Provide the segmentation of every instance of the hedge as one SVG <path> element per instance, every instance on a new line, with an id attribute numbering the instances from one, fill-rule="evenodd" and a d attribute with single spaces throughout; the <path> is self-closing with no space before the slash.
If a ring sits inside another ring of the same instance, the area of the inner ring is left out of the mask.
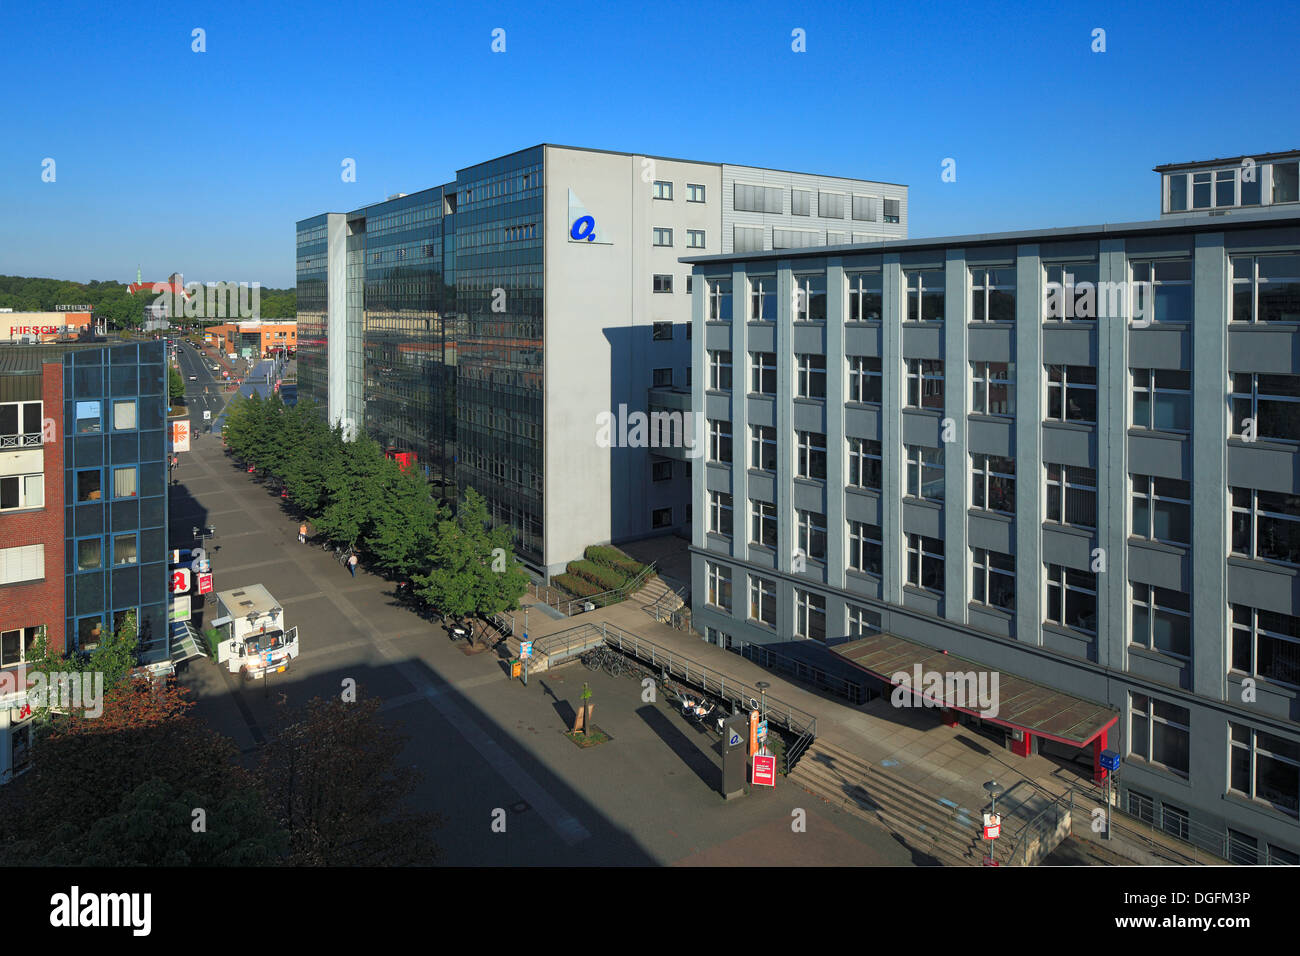
<path id="1" fill-rule="evenodd" d="M 584 560 L 570 562 L 567 567 L 567 571 L 571 574 L 579 576 L 596 585 L 600 586 L 600 590 L 613 590 L 623 587 L 627 580 L 624 574 L 614 569 L 602 566 L 593 562 Z"/>
<path id="2" fill-rule="evenodd" d="M 600 593 L 603 589 L 583 579 L 568 573 L 563 573 L 552 577 L 552 585 L 558 587 L 572 595 L 579 598 L 588 597 Z"/>
<path id="3" fill-rule="evenodd" d="M 585 559 L 617 570 L 625 574 L 629 579 L 635 577 L 645 569 L 643 565 L 612 546 L 593 545 L 588 547 L 584 553 Z"/>

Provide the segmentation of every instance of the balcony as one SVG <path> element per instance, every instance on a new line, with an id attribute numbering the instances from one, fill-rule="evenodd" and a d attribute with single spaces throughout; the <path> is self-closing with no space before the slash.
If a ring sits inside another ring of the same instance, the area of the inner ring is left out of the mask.
<path id="1" fill-rule="evenodd" d="M 20 434 L 0 434 L 0 449 L 7 449 L 40 447 L 42 443 L 42 436 L 40 432 Z"/>

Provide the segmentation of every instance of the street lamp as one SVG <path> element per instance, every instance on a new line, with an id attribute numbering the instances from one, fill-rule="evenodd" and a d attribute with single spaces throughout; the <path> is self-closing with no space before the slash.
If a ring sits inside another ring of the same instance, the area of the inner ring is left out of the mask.
<path id="1" fill-rule="evenodd" d="M 769 681 L 757 681 L 755 686 L 760 690 L 760 724 L 764 725 L 767 719 L 766 708 L 766 689 L 771 686 Z M 763 739 L 762 751 L 765 755 L 767 753 L 766 742 L 766 732 Z"/>
<path id="2" fill-rule="evenodd" d="M 983 787 L 989 794 L 991 799 L 990 818 L 996 820 L 996 800 L 998 796 L 1004 792 L 1005 788 L 995 781 L 997 780 L 992 780 L 985 783 Z M 991 862 L 993 859 L 993 842 L 990 838 L 988 858 Z"/>

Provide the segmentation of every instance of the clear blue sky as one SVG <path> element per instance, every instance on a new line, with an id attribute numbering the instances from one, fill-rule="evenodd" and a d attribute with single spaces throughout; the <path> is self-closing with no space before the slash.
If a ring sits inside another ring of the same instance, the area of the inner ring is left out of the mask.
<path id="1" fill-rule="evenodd" d="M 543 141 L 908 183 L 913 237 L 1155 218 L 1158 214 L 1156 164 L 1300 147 L 1300 16 L 1290 2 L 834 4 L 552 3 L 460 4 L 335 2 L 307 6 L 249 2 L 29 4 L 0 0 L 0 59 L 10 80 L 0 108 L 0 274 L 133 281 L 138 262 L 149 280 L 182 270 L 188 279 L 294 284 L 294 221 L 325 211 L 347 211 L 399 191 L 411 192 L 451 180 L 456 169 Z M 339 179 L 344 157 L 357 160 L 357 183 Z M 956 159 L 957 182 L 941 183 L 941 161 Z M 806 30 L 807 53 L 791 52 L 791 30 Z M 1091 53 L 1091 31 L 1106 29 L 1106 53 Z M 491 53 L 491 31 L 506 30 L 506 53 Z M 206 30 L 207 53 L 190 51 L 195 27 Z M 41 182 L 42 160 L 56 160 L 56 182 Z"/>

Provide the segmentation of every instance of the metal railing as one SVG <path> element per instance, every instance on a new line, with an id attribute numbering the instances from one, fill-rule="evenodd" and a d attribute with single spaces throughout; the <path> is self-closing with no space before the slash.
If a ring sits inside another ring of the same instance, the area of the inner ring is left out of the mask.
<path id="1" fill-rule="evenodd" d="M 678 612 L 685 603 L 684 594 L 686 588 L 683 586 L 676 589 L 667 589 L 646 608 L 647 612 L 659 623 L 666 623 L 666 619 Z M 677 607 L 670 609 L 663 605 L 671 598 L 676 599 L 679 603 Z"/>
<path id="2" fill-rule="evenodd" d="M 1073 813 L 1075 789 L 1072 785 L 1065 793 L 1059 795 L 1037 813 L 1020 829 L 1016 843 L 1007 858 L 1006 865 L 1025 865 L 1031 837 L 1045 836 L 1056 831 L 1064 817 Z"/>
<path id="3" fill-rule="evenodd" d="M 1112 829 L 1123 832 L 1127 840 L 1144 845 L 1148 852 L 1175 862 L 1189 862 L 1196 865 L 1246 862 L 1246 866 L 1261 862 L 1259 850 L 1233 841 L 1227 832 L 1214 829 L 1178 813 L 1172 813 L 1162 804 L 1158 814 L 1154 800 L 1131 790 L 1126 792 L 1127 808 L 1121 802 L 1112 806 Z M 1156 832 L 1188 849 L 1182 861 L 1176 860 L 1180 852 L 1152 839 Z M 1147 826 L 1148 830 L 1116 824 L 1113 817 L 1117 815 Z"/>
<path id="4" fill-rule="evenodd" d="M 511 637 L 515 636 L 515 620 L 514 615 L 503 612 L 496 612 L 490 616 L 489 620 L 502 632 Z"/>
<path id="5" fill-rule="evenodd" d="M 624 600 L 642 586 L 644 582 L 655 570 L 655 563 L 651 563 L 621 587 L 585 597 L 576 597 L 547 585 L 530 583 L 529 587 L 532 594 L 547 605 L 569 617 L 586 610 L 607 606 Z M 593 605 L 588 609 L 587 604 Z"/>
<path id="6" fill-rule="evenodd" d="M 864 703 L 866 696 L 862 685 L 839 676 L 828 673 L 822 669 L 759 644 L 747 643 L 742 647 L 742 655 L 763 667 L 784 672 L 842 697 L 855 705 Z"/>
<path id="7" fill-rule="evenodd" d="M 42 443 L 42 435 L 39 431 L 35 433 L 8 434 L 0 435 L 0 448 L 39 447 Z"/>

